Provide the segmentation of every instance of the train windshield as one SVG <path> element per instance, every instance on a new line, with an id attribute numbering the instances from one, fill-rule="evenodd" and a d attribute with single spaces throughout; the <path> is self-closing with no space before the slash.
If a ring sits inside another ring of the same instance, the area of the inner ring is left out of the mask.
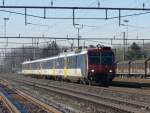
<path id="1" fill-rule="evenodd" d="M 104 65 L 108 64 L 109 65 L 113 63 L 113 53 L 111 52 L 104 52 L 102 53 L 101 54 L 101 64 Z"/>
<path id="2" fill-rule="evenodd" d="M 111 52 L 89 52 L 89 64 L 102 65 L 111 65 L 113 62 L 113 53 Z"/>
<path id="3" fill-rule="evenodd" d="M 89 52 L 89 64 L 100 64 L 100 53 L 98 52 Z"/>

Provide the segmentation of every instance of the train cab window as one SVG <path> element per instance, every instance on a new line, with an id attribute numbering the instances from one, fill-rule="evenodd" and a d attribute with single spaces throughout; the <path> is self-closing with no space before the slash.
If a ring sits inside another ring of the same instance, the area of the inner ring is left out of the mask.
<path id="1" fill-rule="evenodd" d="M 104 65 L 108 64 L 108 65 L 113 63 L 113 53 L 111 52 L 102 52 L 101 55 L 101 64 Z"/>
<path id="2" fill-rule="evenodd" d="M 107 65 L 111 65 L 113 62 L 113 53 L 111 52 L 89 52 L 88 56 L 89 54 L 89 62 L 90 64 L 94 64 L 99 65 L 97 64 Z"/>
<path id="3" fill-rule="evenodd" d="M 89 64 L 100 64 L 100 53 L 98 52 L 89 52 L 88 54 L 89 60 Z"/>

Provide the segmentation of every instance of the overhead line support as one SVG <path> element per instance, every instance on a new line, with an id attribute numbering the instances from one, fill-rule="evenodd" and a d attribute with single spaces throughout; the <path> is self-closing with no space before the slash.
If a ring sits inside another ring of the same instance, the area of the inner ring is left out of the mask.
<path id="1" fill-rule="evenodd" d="M 145 10 L 143 11 L 150 10 L 150 8 L 143 8 L 145 9 L 141 8 L 119 8 L 105 7 L 56 7 L 52 6 L 54 7 L 44 6 L 0 6 L 0 8 L 21 8 L 25 9 L 23 8 L 36 9 L 45 9 L 43 8 L 50 9 L 84 9 L 89 10 L 87 9 L 92 10 L 92 9 L 95 10 L 107 10 L 105 9 L 110 10 L 140 10 L 138 11 L 142 10 L 141 11 Z"/>
<path id="2" fill-rule="evenodd" d="M 75 26 L 75 9 L 73 9 L 73 26 Z"/>
<path id="3" fill-rule="evenodd" d="M 105 17 L 106 21 L 108 18 L 107 14 L 108 16 L 107 12 L 108 14 L 108 10 L 107 9 L 105 10 L 106 14 L 106 19 Z"/>
<path id="4" fill-rule="evenodd" d="M 119 10 L 119 27 L 121 24 L 121 10 Z"/>
<path id="5" fill-rule="evenodd" d="M 44 19 L 46 19 L 46 8 L 44 8 Z"/>
<path id="6" fill-rule="evenodd" d="M 25 22 L 26 26 L 28 24 L 27 21 L 27 16 L 31 16 L 36 17 L 43 18 L 43 17 L 38 16 L 30 15 L 27 14 L 27 9 L 44 9 L 44 15 L 44 19 L 73 19 L 73 25 L 77 24 L 75 23 L 75 19 L 107 19 L 118 18 L 118 17 L 114 17 L 108 18 L 108 10 L 110 10 L 119 11 L 119 27 L 121 24 L 121 17 L 127 17 L 125 16 L 121 16 L 121 11 L 123 10 L 130 11 L 128 10 L 132 11 L 130 10 L 135 11 L 150 11 L 150 8 L 121 8 L 117 7 L 119 8 L 107 7 L 62 7 L 46 6 L 5 6 L 4 4 L 4 0 L 3 1 L 3 6 L 0 6 L 0 8 L 7 9 L 7 8 L 12 9 L 10 8 L 15 9 L 25 9 Z M 106 16 L 105 18 L 75 18 L 75 10 L 78 10 L 76 9 L 85 10 L 105 10 Z M 64 9 L 73 10 L 73 17 L 71 18 L 50 18 L 46 17 L 46 9 Z M 22 13 L 13 12 L 12 13 L 20 14 Z M 7 11 L 5 12 L 9 12 L 11 11 Z M 139 14 L 134 14 L 137 15 Z"/>
<path id="7" fill-rule="evenodd" d="M 3 0 L 3 7 L 5 4 L 5 0 Z"/>
<path id="8" fill-rule="evenodd" d="M 116 39 L 112 38 L 103 37 L 99 38 L 90 37 L 88 38 L 82 38 L 79 40 L 124 40 L 120 38 L 114 38 Z M 78 38 L 73 37 L 67 38 L 69 37 L 44 37 L 46 39 L 55 39 L 60 40 L 64 39 L 69 40 L 77 40 Z M 16 39 L 14 38 L 18 39 L 16 38 L 22 39 L 20 38 L 27 39 L 43 39 L 43 37 L 36 37 L 37 36 L 33 37 L 24 37 L 21 36 L 17 37 L 0 37 L 0 39 L 5 38 L 11 38 L 14 39 L 12 38 Z M 144 41 L 149 40 L 150 40 L 149 38 L 137 38 L 139 39 L 135 38 L 130 38 L 126 40 L 142 40 L 140 41 L 146 40 Z"/>
<path id="9" fill-rule="evenodd" d="M 25 8 L 25 25 L 27 25 L 27 8 Z"/>

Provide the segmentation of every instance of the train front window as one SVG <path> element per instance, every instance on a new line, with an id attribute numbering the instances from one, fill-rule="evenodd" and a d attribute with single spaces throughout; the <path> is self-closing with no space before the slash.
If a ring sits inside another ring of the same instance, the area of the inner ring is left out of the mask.
<path id="1" fill-rule="evenodd" d="M 111 52 L 104 52 L 102 53 L 101 54 L 101 64 L 104 65 L 108 64 L 109 65 L 113 63 L 113 53 Z"/>
<path id="2" fill-rule="evenodd" d="M 89 52 L 88 56 L 89 54 L 89 64 L 102 65 L 111 65 L 113 62 L 113 53 L 111 52 Z"/>
<path id="3" fill-rule="evenodd" d="M 100 53 L 96 52 L 89 52 L 89 64 L 100 64 Z"/>

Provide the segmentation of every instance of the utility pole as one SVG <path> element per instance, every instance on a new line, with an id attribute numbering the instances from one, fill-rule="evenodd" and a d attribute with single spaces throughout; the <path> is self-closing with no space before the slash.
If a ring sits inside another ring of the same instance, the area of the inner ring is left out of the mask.
<path id="1" fill-rule="evenodd" d="M 128 43 L 127 45 L 128 33 L 128 24 L 129 20 L 124 20 L 124 21 L 126 24 L 126 39 L 125 44 L 125 48 L 127 48 Z"/>
<path id="2" fill-rule="evenodd" d="M 38 37 L 37 42 L 35 54 L 35 57 L 38 58 L 40 56 L 37 56 L 38 54 L 37 50 L 39 49 L 39 39 Z"/>
<path id="3" fill-rule="evenodd" d="M 76 28 L 78 32 L 78 48 L 79 50 L 80 42 L 80 36 L 81 38 L 80 33 L 80 29 L 83 29 L 83 24 L 82 26 L 78 24 L 76 24 L 75 23 L 74 28 Z M 80 26 L 81 26 L 81 27 L 80 28 Z"/>
<path id="4" fill-rule="evenodd" d="M 80 41 L 80 28 L 77 28 L 78 32 L 78 50 L 80 45 L 80 43 L 79 45 Z"/>
<path id="5" fill-rule="evenodd" d="M 129 20 L 125 20 L 123 21 L 128 24 L 125 25 L 127 26 L 127 30 L 126 33 L 127 31 L 126 37 L 128 37 L 128 25 Z"/>
<path id="6" fill-rule="evenodd" d="M 54 5 L 54 1 L 57 1 L 55 0 L 51 0 L 51 7 L 55 6 Z"/>
<path id="7" fill-rule="evenodd" d="M 5 1 L 3 0 L 3 7 L 5 5 Z"/>
<path id="8" fill-rule="evenodd" d="M 100 7 L 100 1 L 98 1 L 98 7 Z"/>
<path id="9" fill-rule="evenodd" d="M 143 10 L 145 8 L 145 4 L 144 1 L 142 7 L 143 5 Z"/>
<path id="10" fill-rule="evenodd" d="M 6 22 L 10 19 L 8 18 L 4 18 L 4 38 L 6 38 L 6 28 L 7 30 L 6 25 L 7 25 Z M 8 39 L 7 37 L 5 48 L 4 46 L 5 50 L 5 54 L 4 52 L 6 58 L 6 52 L 8 44 Z M 4 60 L 4 68 L 5 68 L 6 62 L 6 60 Z M 4 70 L 5 70 L 5 69 L 4 69 Z"/>
<path id="11" fill-rule="evenodd" d="M 35 51 L 36 41 L 36 37 L 34 40 L 32 37 L 32 43 L 33 47 L 32 45 L 33 49 L 32 52 L 33 50 L 33 59 L 32 60 L 36 59 L 35 58 Z"/>
<path id="12" fill-rule="evenodd" d="M 22 52 L 24 52 L 22 54 L 23 58 L 23 62 L 25 60 L 24 49 L 24 45 L 23 43 L 23 48 Z"/>
<path id="13" fill-rule="evenodd" d="M 10 19 L 8 18 L 4 18 L 4 38 L 6 38 L 6 30 L 7 28 L 6 27 L 7 23 L 6 22 Z M 8 39 L 7 37 L 6 48 L 8 45 Z"/>
<path id="14" fill-rule="evenodd" d="M 123 60 L 125 60 L 125 55 L 126 57 L 125 52 L 125 32 L 123 32 Z"/>

